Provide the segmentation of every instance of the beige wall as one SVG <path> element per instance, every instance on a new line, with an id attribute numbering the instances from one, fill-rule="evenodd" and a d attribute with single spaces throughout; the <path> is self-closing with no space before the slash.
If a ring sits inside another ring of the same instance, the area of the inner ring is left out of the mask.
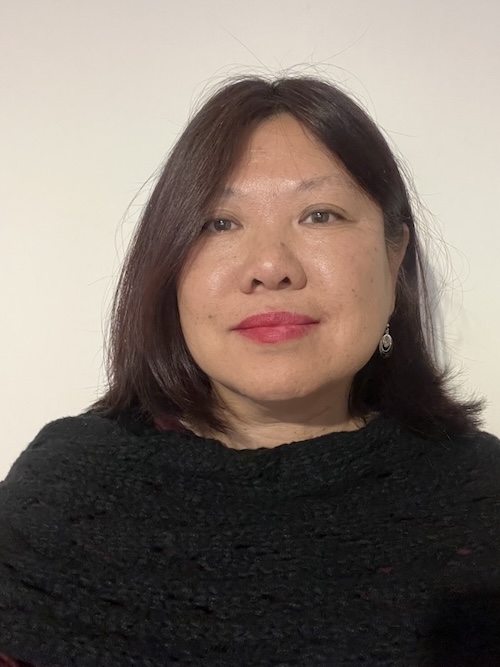
<path id="1" fill-rule="evenodd" d="M 500 233 L 499 229 L 500 133 L 497 128 L 500 103 L 500 4 L 489 0 L 336 0 L 182 0 L 0 0 L 1 147 L 0 248 L 0 345 L 2 437 L 0 479 L 43 424 L 56 417 L 77 413 L 96 398 L 103 384 L 102 341 L 113 281 L 145 194 L 129 205 L 165 155 L 183 125 L 194 100 L 214 82 L 230 74 L 252 71 L 266 72 L 315 62 L 315 70 L 347 86 L 376 118 L 411 167 L 434 234 L 443 235 L 447 244 L 434 243 L 437 262 L 447 253 L 454 271 L 445 275 L 449 288 L 443 299 L 447 337 L 454 363 L 462 370 L 461 387 L 488 396 L 486 428 L 500 435 L 500 396 L 498 338 L 500 323 Z"/>

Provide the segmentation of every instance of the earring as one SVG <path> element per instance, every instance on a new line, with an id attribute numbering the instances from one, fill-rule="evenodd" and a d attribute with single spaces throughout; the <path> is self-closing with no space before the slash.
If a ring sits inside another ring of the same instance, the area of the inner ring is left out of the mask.
<path id="1" fill-rule="evenodd" d="M 387 358 L 391 355 L 393 347 L 393 339 L 389 332 L 389 324 L 387 324 L 385 332 L 381 339 L 379 343 L 379 352 L 382 357 Z"/>

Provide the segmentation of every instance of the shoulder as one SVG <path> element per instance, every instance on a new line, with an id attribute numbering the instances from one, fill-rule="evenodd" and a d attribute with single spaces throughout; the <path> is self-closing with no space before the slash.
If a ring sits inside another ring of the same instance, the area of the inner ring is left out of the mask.
<path id="1" fill-rule="evenodd" d="M 421 467 L 425 478 L 432 481 L 441 492 L 453 494 L 457 500 L 464 502 L 467 498 L 472 501 L 481 498 L 500 499 L 500 440 L 492 434 L 482 431 L 466 435 L 445 435 L 438 438 L 419 438 L 415 450 L 420 457 Z"/>
<path id="2" fill-rule="evenodd" d="M 88 474 L 102 465 L 125 453 L 130 448 L 137 448 L 138 430 L 133 428 L 133 422 L 125 413 L 117 418 L 109 418 L 90 411 L 76 416 L 64 417 L 50 422 L 43 427 L 17 458 L 0 487 L 5 487 L 22 481 L 25 485 L 31 480 L 38 479 L 48 481 L 64 480 L 66 475 L 74 475 L 83 470 Z"/>
<path id="3" fill-rule="evenodd" d="M 70 443 L 78 440 L 93 439 L 105 435 L 123 435 L 128 432 L 119 419 L 108 418 L 92 411 L 88 411 L 76 416 L 68 416 L 57 419 L 46 424 L 35 437 L 28 447 L 31 449 L 42 447 L 47 441 L 62 441 Z"/>
<path id="4" fill-rule="evenodd" d="M 460 450 L 470 481 L 471 490 L 477 487 L 482 489 L 483 494 L 490 495 L 498 500 L 500 497 L 500 440 L 495 436 L 486 432 L 479 432 L 475 435 L 464 437 L 460 443 Z"/>
<path id="5" fill-rule="evenodd" d="M 481 471 L 486 475 L 493 478 L 500 484 L 500 440 L 495 436 L 489 433 L 479 430 L 476 434 L 460 436 L 449 441 L 443 440 L 441 445 L 445 450 L 448 446 L 450 450 L 448 455 L 456 458 L 458 466 L 463 468 L 470 472 L 474 471 L 478 472 Z"/>
<path id="6" fill-rule="evenodd" d="M 407 449 L 415 450 L 425 455 L 428 459 L 436 462 L 449 460 L 454 462 L 454 468 L 466 467 L 475 463 L 490 464 L 494 467 L 500 466 L 500 439 L 492 434 L 480 430 L 467 434 L 451 434 L 445 431 L 441 433 L 435 433 L 431 436 L 420 434 L 413 430 L 402 427 L 400 431 L 400 442 L 404 442 Z"/>
<path id="7" fill-rule="evenodd" d="M 475 436 L 470 436 L 466 438 L 466 442 L 471 442 L 475 455 L 487 463 L 491 463 L 494 467 L 500 465 L 500 439 L 492 434 L 482 431 Z"/>
<path id="8" fill-rule="evenodd" d="M 458 503 L 470 503 L 480 497 L 489 496 L 494 503 L 500 500 L 500 440 L 492 434 L 481 431 L 460 435 L 442 431 L 431 435 L 421 433 L 400 424 L 394 430 L 394 436 L 380 454 L 385 466 L 398 471 L 402 479 L 412 480 L 415 485 L 412 493 L 416 494 L 420 491 L 435 500 L 439 497 L 444 504 L 454 500 Z"/>
<path id="9" fill-rule="evenodd" d="M 69 531 L 75 518 L 93 514 L 99 502 L 105 502 L 115 493 L 120 477 L 133 479 L 142 459 L 148 456 L 147 448 L 141 447 L 143 440 L 128 429 L 119 420 L 110 419 L 91 412 L 77 416 L 61 418 L 46 424 L 16 460 L 5 478 L 0 484 L 0 565 L 6 554 L 15 553 L 18 559 L 22 553 L 31 558 L 30 544 L 38 543 L 42 553 L 60 545 L 64 531 Z"/>

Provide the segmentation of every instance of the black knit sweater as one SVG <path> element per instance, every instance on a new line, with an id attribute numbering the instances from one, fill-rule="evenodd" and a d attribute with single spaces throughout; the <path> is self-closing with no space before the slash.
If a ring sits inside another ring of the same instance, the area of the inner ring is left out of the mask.
<path id="1" fill-rule="evenodd" d="M 160 431 L 125 417 L 117 421 L 90 414 L 58 420 L 46 426 L 17 460 L 0 486 L 0 653 L 43 667 L 162 667 L 178 665 L 249 667 L 440 666 L 500 666 L 500 442 L 489 434 L 433 440 L 420 437 L 382 416 L 358 431 L 331 434 L 270 449 L 236 450 L 186 432 Z"/>

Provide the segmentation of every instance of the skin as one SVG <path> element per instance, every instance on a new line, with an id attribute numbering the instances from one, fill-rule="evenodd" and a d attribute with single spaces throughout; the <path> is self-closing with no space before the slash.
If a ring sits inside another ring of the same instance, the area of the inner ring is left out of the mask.
<path id="1" fill-rule="evenodd" d="M 354 182 L 335 158 L 291 116 L 284 114 L 264 122 L 255 130 L 222 195 L 182 271 L 178 285 L 178 298 L 181 327 L 189 350 L 199 367 L 207 374 L 232 426 L 229 434 L 208 433 L 202 428 L 187 424 L 198 435 L 214 437 L 233 449 L 272 447 L 288 442 L 303 440 L 334 431 L 358 429 L 364 422 L 351 418 L 348 412 L 348 394 L 354 376 L 373 355 L 394 309 L 396 279 L 408 242 L 407 227 L 400 248 L 389 250 L 384 237 L 382 210 Z M 306 337 L 270 345 L 256 343 L 231 329 L 249 315 L 272 311 L 288 311 L 308 315 L 320 321 Z"/>

